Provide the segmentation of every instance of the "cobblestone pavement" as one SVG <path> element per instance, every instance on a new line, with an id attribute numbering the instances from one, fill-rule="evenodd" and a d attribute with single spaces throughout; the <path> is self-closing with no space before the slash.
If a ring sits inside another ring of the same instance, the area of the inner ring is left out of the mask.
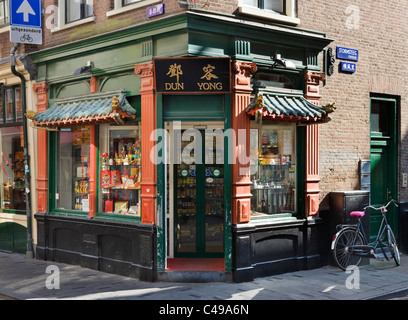
<path id="1" fill-rule="evenodd" d="M 207 300 L 314 300 L 355 300 L 388 299 L 399 298 L 408 294 L 408 255 L 402 255 L 401 266 L 397 267 L 393 261 L 380 262 L 372 261 L 370 265 L 360 267 L 357 271 L 347 273 L 333 266 L 326 266 L 315 270 L 301 271 L 262 278 L 258 278 L 251 282 L 237 284 L 229 282 L 209 283 L 187 283 L 161 282 L 149 283 L 130 278 L 100 272 L 71 265 L 28 259 L 23 255 L 0 253 L 0 300 L 21 299 L 58 299 L 81 300 L 150 300 L 161 301 L 188 300 L 194 301 Z M 59 283 L 55 281 L 57 274 L 55 270 L 59 272 Z"/>

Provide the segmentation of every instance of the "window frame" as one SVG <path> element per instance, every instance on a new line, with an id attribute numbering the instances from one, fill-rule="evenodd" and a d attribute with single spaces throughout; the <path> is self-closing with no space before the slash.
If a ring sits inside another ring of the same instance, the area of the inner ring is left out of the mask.
<path id="1" fill-rule="evenodd" d="M 103 205 L 102 203 L 103 199 L 103 193 L 101 183 L 101 177 L 102 169 L 103 165 L 100 160 L 102 156 L 102 153 L 110 153 L 109 149 L 111 134 L 112 131 L 131 131 L 133 130 L 137 132 L 137 137 L 141 139 L 142 130 L 141 125 L 141 121 L 137 121 L 134 123 L 127 123 L 126 125 L 122 125 L 102 124 L 98 126 L 98 135 L 97 140 L 98 146 L 97 169 L 97 173 L 96 177 L 97 181 L 96 186 L 97 191 L 96 196 L 96 217 L 105 219 L 122 220 L 127 220 L 135 222 L 141 222 L 141 215 L 136 214 L 134 215 L 115 213 L 107 213 L 102 211 Z M 139 206 L 141 205 L 140 190 L 138 192 L 138 200 Z M 142 170 L 141 165 L 138 169 Z"/>
<path id="2" fill-rule="evenodd" d="M 256 17 L 261 19 L 265 19 L 281 23 L 292 25 L 296 25 L 300 24 L 300 20 L 297 16 L 297 6 L 298 0 L 282 0 L 283 2 L 284 11 L 282 12 L 273 11 L 273 10 L 264 9 L 265 0 L 257 0 L 258 4 L 256 7 L 252 5 L 246 4 L 245 5 L 244 0 L 239 0 L 238 7 L 240 14 Z"/>
<path id="3" fill-rule="evenodd" d="M 299 168 L 298 147 L 298 142 L 297 127 L 295 123 L 287 122 L 265 121 L 261 124 L 256 123 L 254 120 L 250 120 L 250 129 L 253 130 L 257 130 L 257 134 L 256 141 L 257 145 L 256 147 L 251 144 L 251 182 L 253 182 L 253 189 L 250 191 L 253 192 L 253 197 L 251 200 L 251 213 L 253 213 L 253 202 L 258 200 L 258 191 L 254 192 L 254 190 L 264 190 L 263 187 L 259 189 L 255 188 L 256 183 L 252 179 L 257 177 L 256 181 L 261 181 L 259 174 L 262 166 L 270 166 L 267 164 L 263 164 L 259 163 L 259 151 L 262 146 L 262 139 L 264 132 L 272 129 L 281 131 L 280 136 L 285 131 L 291 131 L 291 143 L 290 141 L 291 149 L 291 162 L 290 166 L 294 171 L 292 178 L 294 186 L 293 202 L 293 210 L 287 209 L 283 211 L 287 212 L 273 212 L 267 213 L 255 210 L 256 213 L 260 213 L 268 215 L 286 214 L 290 213 L 295 218 L 298 214 L 299 204 L 297 199 L 298 191 L 298 181 L 297 176 Z M 278 159 L 278 162 L 272 166 L 278 166 L 282 171 L 282 167 L 281 159 Z M 279 180 L 273 182 L 279 184 Z M 255 173 L 252 171 L 256 167 Z M 251 130 L 251 136 L 254 133 Z M 284 153 L 279 155 L 284 156 Z"/>
<path id="4" fill-rule="evenodd" d="M 66 1 L 68 0 L 58 0 L 58 17 L 56 25 L 51 29 L 51 33 L 59 32 L 60 31 L 64 30 L 95 21 L 94 9 L 91 16 L 81 19 L 72 22 L 66 23 Z M 93 4 L 95 0 L 91 2 L 93 6 Z"/>
<path id="5" fill-rule="evenodd" d="M 268 0 L 256 0 L 258 1 L 258 5 L 257 7 L 262 10 L 269 11 L 267 12 L 272 12 L 284 15 L 286 15 L 287 0 L 279 0 L 277 1 L 281 1 L 283 6 L 283 11 L 276 11 L 269 9 L 265 9 L 265 2 Z"/>
<path id="6" fill-rule="evenodd" d="M 22 116 L 19 120 L 17 117 L 17 107 L 16 94 L 16 90 L 20 89 L 21 91 L 21 86 L 8 86 L 4 87 L 1 87 L 0 90 L 0 128 L 2 127 L 21 126 L 23 125 L 23 118 Z M 6 108 L 6 96 L 5 94 L 7 90 L 12 90 L 12 105 L 13 121 L 7 121 Z M 21 97 L 21 92 L 20 94 L 20 99 Z"/>
<path id="7" fill-rule="evenodd" d="M 121 0 L 121 3 L 122 1 L 121 7 L 124 7 L 135 4 L 136 3 L 144 1 L 145 0 L 134 0 L 134 1 L 127 4 L 124 2 L 127 0 Z"/>
<path id="8" fill-rule="evenodd" d="M 164 1 L 160 0 L 142 0 L 132 3 L 125 5 L 124 4 L 124 0 L 113 0 L 114 7 L 113 10 L 106 12 L 106 16 L 109 17 L 117 15 L 126 12 L 140 8 L 149 6 L 161 3 Z"/>
<path id="9" fill-rule="evenodd" d="M 5 86 L 0 88 L 0 119 L 2 119 L 2 122 L 0 122 L 0 129 L 6 128 L 17 127 L 23 127 L 23 118 L 19 119 L 17 117 L 17 111 L 16 90 L 20 89 L 21 91 L 21 86 L 17 85 L 18 86 Z M 6 91 L 12 90 L 12 111 L 13 115 L 12 120 L 13 121 L 7 122 L 6 111 Z M 26 212 L 26 210 L 8 209 L 4 209 L 1 204 L 0 209 L 0 213 L 11 214 L 24 215 Z M 20 100 L 21 98 L 21 92 L 20 94 Z"/>
<path id="10" fill-rule="evenodd" d="M 93 16 L 93 1 L 91 0 L 92 4 L 92 14 L 88 16 L 86 16 L 86 12 L 87 0 L 80 0 L 80 18 L 75 20 L 69 21 L 68 20 L 68 11 L 67 9 L 68 5 L 68 1 L 71 1 L 69 0 L 64 0 L 64 9 L 65 20 L 64 18 L 65 25 L 69 25 L 69 24 L 77 22 L 82 20 L 87 19 Z"/>
<path id="11" fill-rule="evenodd" d="M 9 1 L 5 0 L 0 0 L 0 3 L 3 3 L 3 17 L 2 19 L 0 14 L 0 27 L 3 27 L 9 25 L 9 11 L 8 7 L 9 5 Z"/>
<path id="12" fill-rule="evenodd" d="M 52 194 L 53 194 L 50 198 L 50 211 L 54 214 L 66 214 L 76 216 L 87 217 L 90 211 L 82 211 L 81 209 L 59 208 L 58 203 L 60 195 L 61 197 L 60 186 L 60 144 L 61 134 L 62 130 L 55 133 L 53 140 L 55 140 L 50 144 L 54 150 L 50 154 L 50 161 L 53 165 L 49 167 L 49 177 L 54 177 L 50 181 L 52 184 L 49 189 Z M 70 132 L 74 132 L 73 127 L 70 127 Z M 72 198 L 74 199 L 74 194 L 76 193 L 72 192 Z M 90 167 L 90 161 L 88 165 L 88 171 Z M 80 127 L 89 127 L 86 125 L 84 126 L 77 126 Z M 88 201 L 90 192 L 88 192 Z M 82 180 L 80 181 L 86 180 L 86 178 Z"/>

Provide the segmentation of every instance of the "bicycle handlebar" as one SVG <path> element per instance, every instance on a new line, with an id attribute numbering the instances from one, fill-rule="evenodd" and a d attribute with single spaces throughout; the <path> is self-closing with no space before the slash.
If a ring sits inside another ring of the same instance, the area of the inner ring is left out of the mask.
<path id="1" fill-rule="evenodd" d="M 384 206 L 378 207 L 368 206 L 363 209 L 365 209 L 370 208 L 376 210 L 380 210 L 385 209 L 392 203 L 397 207 L 398 207 L 398 203 L 394 200 L 392 199 Z"/>

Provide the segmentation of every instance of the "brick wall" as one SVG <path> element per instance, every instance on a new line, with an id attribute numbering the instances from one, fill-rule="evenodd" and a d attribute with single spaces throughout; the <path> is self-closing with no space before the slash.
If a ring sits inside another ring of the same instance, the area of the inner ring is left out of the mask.
<path id="1" fill-rule="evenodd" d="M 159 16 L 148 19 L 146 16 L 146 6 L 142 7 L 111 16 L 107 17 L 106 13 L 114 8 L 113 0 L 97 1 L 93 0 L 93 13 L 95 20 L 91 22 L 73 27 L 64 29 L 53 33 L 48 27 L 44 28 L 44 47 L 51 47 L 97 35 L 105 33 L 149 21 L 153 21 L 171 15 L 184 11 L 185 9 L 180 6 L 176 0 L 168 0 L 164 1 L 166 14 L 165 16 Z M 53 17 L 56 13 L 55 9 L 58 4 L 58 0 L 44 0 L 44 7 L 46 11 L 45 18 L 45 23 L 54 24 Z"/>
<path id="2" fill-rule="evenodd" d="M 299 27 L 325 32 L 329 38 L 335 40 L 330 46 L 334 49 L 338 46 L 358 49 L 360 56 L 355 74 L 339 73 L 337 67 L 340 61 L 336 61 L 335 74 L 327 79 L 327 83 L 321 90 L 323 104 L 335 102 L 338 108 L 332 117 L 333 122 L 321 126 L 320 145 L 320 156 L 321 196 L 323 209 L 328 206 L 327 195 L 330 191 L 353 190 L 359 189 L 358 164 L 360 159 L 369 159 L 370 147 L 370 92 L 401 96 L 401 151 L 400 168 L 402 172 L 408 172 L 408 152 L 407 148 L 408 122 L 408 97 L 407 86 L 408 72 L 406 67 L 407 55 L 407 38 L 406 19 L 408 12 L 408 1 L 385 0 L 367 1 L 358 0 L 340 1 L 317 0 L 311 1 L 299 0 L 298 15 L 301 21 Z M 400 188 L 400 201 L 408 201 L 408 188 Z"/>

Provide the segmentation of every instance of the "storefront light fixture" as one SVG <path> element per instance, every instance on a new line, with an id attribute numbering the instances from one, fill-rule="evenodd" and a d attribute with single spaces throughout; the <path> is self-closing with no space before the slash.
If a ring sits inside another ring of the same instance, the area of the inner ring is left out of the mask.
<path id="1" fill-rule="evenodd" d="M 279 52 L 276 52 L 275 56 L 270 58 L 275 62 L 272 67 L 273 68 L 274 68 L 278 66 L 288 69 L 292 70 L 296 70 L 296 67 L 294 63 L 283 58 Z"/>
<path id="2" fill-rule="evenodd" d="M 93 69 L 94 65 L 93 67 L 93 63 L 92 61 L 88 61 L 86 65 L 79 68 L 74 71 L 74 75 L 77 75 L 89 72 Z"/>

